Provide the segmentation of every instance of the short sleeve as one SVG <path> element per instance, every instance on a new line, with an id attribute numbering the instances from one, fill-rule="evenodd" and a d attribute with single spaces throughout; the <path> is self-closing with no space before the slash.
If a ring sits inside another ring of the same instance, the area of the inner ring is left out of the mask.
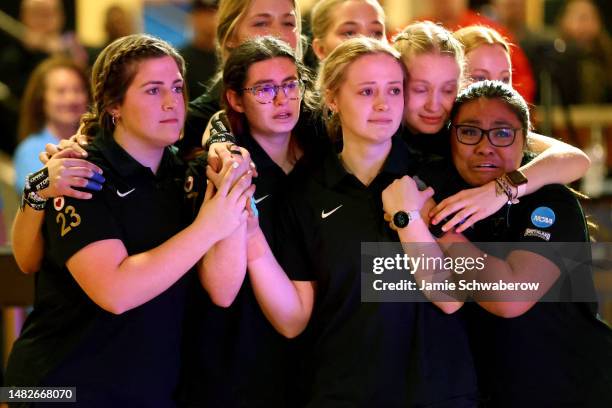
<path id="1" fill-rule="evenodd" d="M 112 202 L 113 196 L 108 194 L 106 188 L 94 194 L 90 200 L 80 200 L 68 197 L 56 197 L 47 204 L 45 219 L 45 231 L 51 257 L 60 266 L 65 264 L 68 259 L 81 249 L 94 242 L 109 239 L 123 239 L 121 228 L 115 216 L 117 209 L 113 209 Z"/>
<path id="2" fill-rule="evenodd" d="M 525 202 L 521 204 L 521 211 L 510 216 L 517 218 L 510 220 L 516 235 L 516 242 L 528 243 L 533 245 L 522 245 L 526 250 L 537 253 L 551 260 L 562 270 L 566 268 L 569 261 L 581 263 L 586 261 L 589 238 L 583 213 L 578 201 L 566 187 L 561 185 L 552 185 L 545 187 L 531 197 L 522 198 Z M 581 241 L 585 245 L 579 245 Z"/>

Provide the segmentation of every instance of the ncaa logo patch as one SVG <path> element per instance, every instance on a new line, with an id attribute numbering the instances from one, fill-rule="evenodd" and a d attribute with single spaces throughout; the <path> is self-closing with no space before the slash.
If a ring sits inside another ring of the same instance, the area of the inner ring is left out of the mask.
<path id="1" fill-rule="evenodd" d="M 531 221 L 534 226 L 541 228 L 547 228 L 553 225 L 555 221 L 555 214 L 553 210 L 548 207 L 538 207 L 532 212 L 531 217 Z"/>
<path id="2" fill-rule="evenodd" d="M 65 200 L 63 196 L 59 196 L 61 197 L 56 197 L 53 201 L 54 207 L 56 211 L 61 211 L 63 208 L 65 204 Z"/>

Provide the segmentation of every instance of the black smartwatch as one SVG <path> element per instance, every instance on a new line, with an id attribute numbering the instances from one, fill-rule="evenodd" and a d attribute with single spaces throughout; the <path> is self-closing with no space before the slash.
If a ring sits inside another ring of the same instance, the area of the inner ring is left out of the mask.
<path id="1" fill-rule="evenodd" d="M 407 227 L 412 221 L 421 216 L 418 210 L 407 211 L 399 211 L 394 214 L 393 219 L 393 223 L 395 227 L 399 229 Z"/>

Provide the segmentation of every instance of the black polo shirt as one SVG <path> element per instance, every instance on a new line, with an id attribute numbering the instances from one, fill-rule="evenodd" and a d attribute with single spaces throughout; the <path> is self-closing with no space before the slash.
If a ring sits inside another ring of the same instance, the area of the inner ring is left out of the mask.
<path id="1" fill-rule="evenodd" d="M 462 321 L 457 314 L 446 315 L 430 303 L 362 303 L 360 297 L 360 258 L 361 242 L 398 242 L 398 236 L 383 219 L 382 192 L 393 180 L 417 172 L 416 163 L 400 137 L 394 137 L 391 151 L 379 175 L 366 187 L 356 178 L 345 171 L 335 153 L 329 154 L 318 169 L 308 174 L 296 174 L 279 220 L 277 258 L 291 279 L 318 282 L 313 314 L 308 329 L 314 343 L 306 356 L 306 378 L 303 385 L 309 397 L 308 407 L 403 407 L 416 406 L 455 407 L 472 406 L 476 390 L 472 362 Z"/>
<path id="2" fill-rule="evenodd" d="M 416 156 L 421 158 L 422 161 L 428 161 L 437 158 L 444 158 L 448 159 L 451 157 L 449 137 L 450 137 L 450 129 L 445 125 L 440 131 L 434 134 L 424 134 L 414 133 L 405 127 L 401 128 L 401 136 Z"/>
<path id="3" fill-rule="evenodd" d="M 285 385 L 288 375 L 287 371 L 291 368 L 290 343 L 274 329 L 263 314 L 257 302 L 247 273 L 235 300 L 229 308 L 215 306 L 199 284 L 190 296 L 185 330 L 184 365 L 180 390 L 180 401 L 187 406 L 226 407 L 288 407 Z M 278 212 L 278 205 L 288 177 L 249 134 L 237 139 L 237 143 L 248 150 L 258 170 L 259 176 L 253 180 L 257 187 L 254 197 L 259 213 L 259 223 L 270 245 L 274 245 L 273 222 Z"/>
<path id="4" fill-rule="evenodd" d="M 191 277 L 186 275 L 163 293 L 150 301 L 120 315 L 114 315 L 97 306 L 83 291 L 65 266 L 67 260 L 90 243 L 107 239 L 121 239 L 130 255 L 149 250 L 163 243 L 186 226 L 192 212 L 186 211 L 185 182 L 185 166 L 166 148 L 157 174 L 140 164 L 108 136 L 98 136 L 88 147 L 88 159 L 103 169 L 106 180 L 100 192 L 94 192 L 91 200 L 78 200 L 66 197 L 57 198 L 47 207 L 43 229 L 46 245 L 43 266 L 37 275 L 34 307 L 11 354 L 7 374 L 7 384 L 25 386 L 76 386 L 78 405 L 87 407 L 130 406 L 173 407 L 172 395 L 178 382 L 180 341 L 186 286 Z"/>
<path id="5" fill-rule="evenodd" d="M 474 303 L 465 304 L 470 337 L 485 407 L 597 407 L 612 406 L 612 331 L 596 317 L 597 304 L 592 303 L 539 302 L 524 314 L 512 319 L 501 318 L 489 313 Z M 518 204 L 503 208 L 495 214 L 477 223 L 464 234 L 473 242 L 589 242 L 588 232 L 580 204 L 572 192 L 562 185 L 548 185 L 529 195 L 522 197 Z M 522 246 L 550 259 L 561 269 L 561 275 L 550 291 L 561 291 L 577 287 L 586 288 L 593 286 L 589 266 L 580 274 L 566 272 L 566 265 L 558 251 L 542 251 L 537 247 Z M 452 165 L 441 164 L 429 168 L 428 174 L 423 174 L 438 192 L 437 199 L 442 199 L 468 186 L 461 178 Z M 564 255 L 569 258 L 586 260 L 591 257 L 589 253 Z M 542 221 L 533 215 L 547 216 L 548 220 Z M 575 246 L 568 245 L 568 251 L 576 251 Z"/>

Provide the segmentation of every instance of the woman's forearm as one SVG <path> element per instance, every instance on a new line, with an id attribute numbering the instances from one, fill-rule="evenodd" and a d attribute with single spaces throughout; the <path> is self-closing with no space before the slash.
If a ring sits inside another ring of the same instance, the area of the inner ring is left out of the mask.
<path id="1" fill-rule="evenodd" d="M 535 192 L 543 186 L 549 184 L 565 184 L 570 183 L 584 176 L 590 166 L 590 160 L 586 154 L 579 149 L 575 147 L 555 139 L 534 133 L 529 133 L 529 145 L 532 150 L 538 154 L 531 162 L 519 168 L 526 176 L 528 180 L 527 187 L 524 194 L 529 194 Z"/>

